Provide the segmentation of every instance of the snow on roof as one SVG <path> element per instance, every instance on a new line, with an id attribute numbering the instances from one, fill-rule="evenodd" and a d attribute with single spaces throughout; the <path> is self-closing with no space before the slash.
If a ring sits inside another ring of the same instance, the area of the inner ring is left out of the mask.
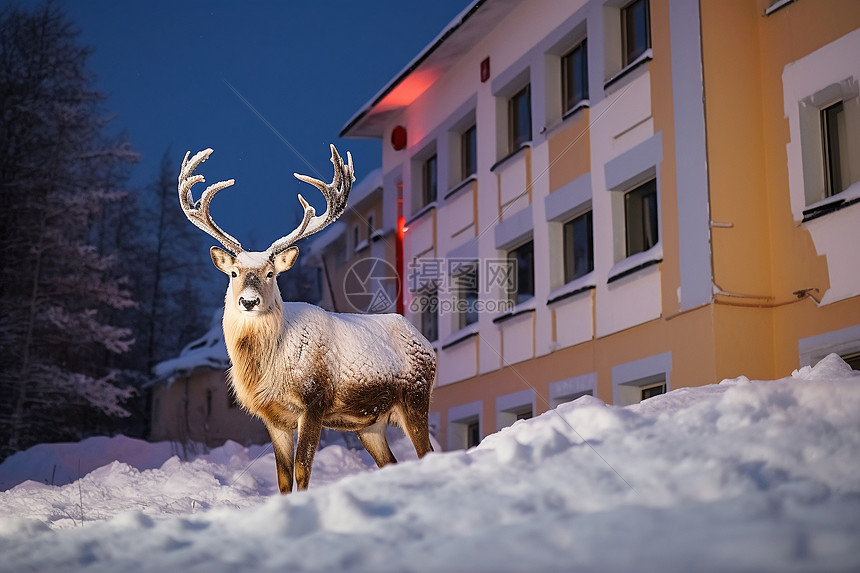
<path id="1" fill-rule="evenodd" d="M 376 138 L 381 137 L 381 126 L 373 111 L 397 88 L 420 69 L 446 68 L 458 60 L 468 47 L 477 42 L 521 0 L 474 0 L 445 26 L 405 67 L 350 118 L 340 132 L 340 137 L 365 137 Z M 431 80 L 426 84 L 427 78 L 422 78 L 420 83 L 426 83 L 425 89 L 436 80 L 433 74 L 429 74 Z"/>
<path id="2" fill-rule="evenodd" d="M 312 242 L 304 248 L 305 256 L 302 264 L 320 264 L 319 255 L 325 248 L 339 239 L 346 232 L 346 226 L 341 220 L 332 224 L 326 229 L 317 234 Z M 347 209 L 353 208 L 377 189 L 383 186 L 382 167 L 377 167 L 362 178 L 351 188 Z"/>
<path id="3" fill-rule="evenodd" d="M 349 197 L 349 201 L 351 205 L 355 205 L 359 203 L 374 191 L 374 190 L 383 186 L 382 167 L 377 167 L 362 178 L 357 184 L 352 187 Z"/>
<path id="4" fill-rule="evenodd" d="M 307 256 L 321 252 L 326 247 L 336 241 L 346 230 L 346 225 L 339 221 L 332 224 L 326 229 L 319 233 L 311 243 L 304 248 L 304 251 Z"/>
<path id="5" fill-rule="evenodd" d="M 153 367 L 154 379 L 149 382 L 147 386 L 163 383 L 170 385 L 178 378 L 189 375 L 194 371 L 200 368 L 207 368 L 217 370 L 226 370 L 229 366 L 229 359 L 223 337 L 222 322 L 223 309 L 219 309 L 214 313 L 210 328 L 204 335 L 186 345 L 177 357 L 160 362 Z"/>

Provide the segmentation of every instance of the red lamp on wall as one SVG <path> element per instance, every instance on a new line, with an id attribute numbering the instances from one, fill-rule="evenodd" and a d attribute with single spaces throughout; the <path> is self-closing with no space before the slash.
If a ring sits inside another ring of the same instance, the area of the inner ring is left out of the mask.
<path id="1" fill-rule="evenodd" d="M 393 128 L 391 135 L 391 145 L 395 151 L 399 151 L 405 148 L 407 143 L 407 133 L 405 127 L 398 125 Z"/>

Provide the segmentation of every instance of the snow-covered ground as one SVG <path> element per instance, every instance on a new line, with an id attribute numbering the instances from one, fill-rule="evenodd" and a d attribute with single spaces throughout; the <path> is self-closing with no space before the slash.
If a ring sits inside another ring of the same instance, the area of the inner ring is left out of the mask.
<path id="1" fill-rule="evenodd" d="M 370 468 L 369 458 L 338 444 L 318 452 L 309 492 L 277 496 L 273 456 L 265 445 L 248 449 L 233 443 L 183 462 L 167 444 L 150 444 L 125 438 L 97 438 L 70 445 L 38 446 L 0 463 L 0 483 L 5 487 L 28 476 L 39 476 L 0 493 L 0 571 L 236 571 L 856 571 L 860 570 L 860 377 L 833 354 L 817 365 L 776 381 L 733 380 L 700 388 L 676 390 L 631 407 L 616 408 L 588 396 L 494 434 L 473 450 L 435 454 L 378 470 Z M 399 459 L 412 447 L 404 440 L 394 446 Z M 83 472 L 101 465 L 77 480 L 78 458 Z"/>

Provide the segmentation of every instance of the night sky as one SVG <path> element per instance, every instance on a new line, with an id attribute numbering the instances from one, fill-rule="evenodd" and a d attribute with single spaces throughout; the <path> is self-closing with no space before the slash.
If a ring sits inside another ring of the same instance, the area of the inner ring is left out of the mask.
<path id="1" fill-rule="evenodd" d="M 317 191 L 293 178 L 293 171 L 331 180 L 332 172 L 328 143 L 334 143 L 344 156 L 348 149 L 353 155 L 358 179 L 381 164 L 379 140 L 342 140 L 336 137 L 349 118 L 388 82 L 468 4 L 468 0 L 435 0 L 418 3 L 393 0 L 357 2 L 223 1 L 169 1 L 63 0 L 57 3 L 81 31 L 81 42 L 95 49 L 88 66 L 97 76 L 97 88 L 106 93 L 105 111 L 116 114 L 110 130 L 126 130 L 134 147 L 142 156 L 130 183 L 141 190 L 157 177 L 160 160 L 167 149 L 178 168 L 184 153 L 211 147 L 216 151 L 199 169 L 209 183 L 222 179 L 236 178 L 236 185 L 219 193 L 211 208 L 214 219 L 249 250 L 261 250 L 294 227 L 300 214 L 296 193 L 301 192 L 321 212 L 325 205 Z M 245 105 L 230 84 L 307 160 L 307 164 Z M 193 190 L 198 198 L 206 185 L 198 184 Z"/>

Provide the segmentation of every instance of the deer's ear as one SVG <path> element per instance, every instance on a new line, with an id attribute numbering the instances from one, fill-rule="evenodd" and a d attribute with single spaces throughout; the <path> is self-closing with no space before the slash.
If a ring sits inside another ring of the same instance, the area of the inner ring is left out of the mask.
<path id="1" fill-rule="evenodd" d="M 273 263 L 275 267 L 276 274 L 279 274 L 291 268 L 295 264 L 299 251 L 297 247 L 292 246 L 274 256 Z"/>
<path id="2" fill-rule="evenodd" d="M 229 275 L 231 272 L 231 268 L 235 263 L 235 257 L 220 247 L 212 246 L 210 249 L 210 254 L 213 262 L 216 268 Z"/>

